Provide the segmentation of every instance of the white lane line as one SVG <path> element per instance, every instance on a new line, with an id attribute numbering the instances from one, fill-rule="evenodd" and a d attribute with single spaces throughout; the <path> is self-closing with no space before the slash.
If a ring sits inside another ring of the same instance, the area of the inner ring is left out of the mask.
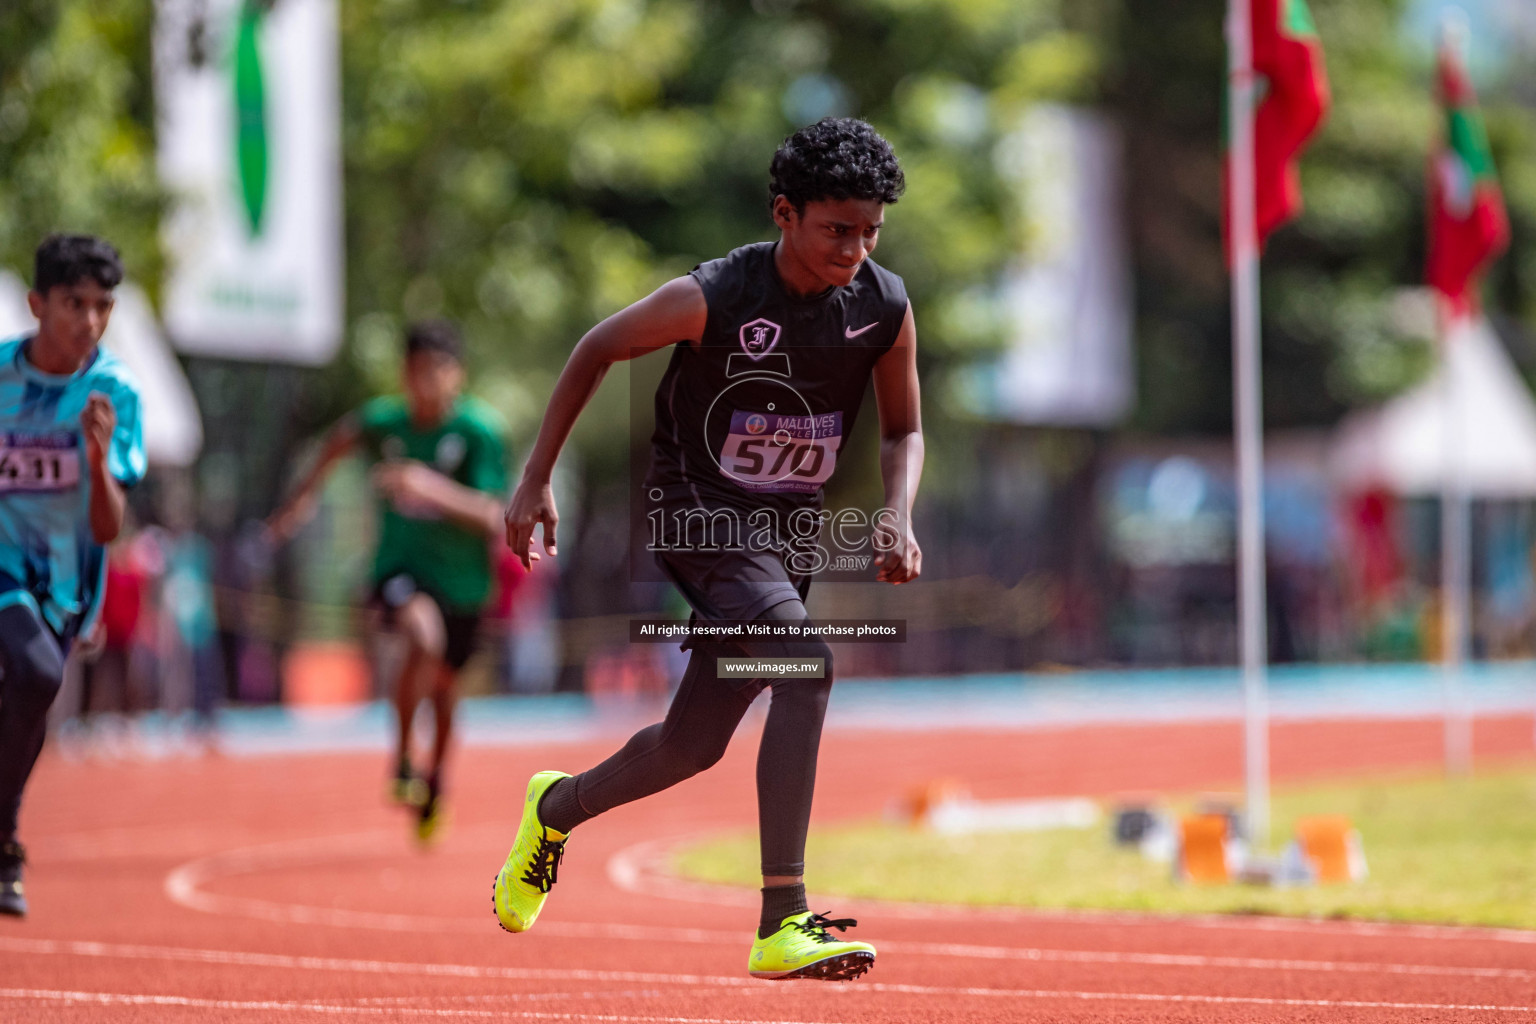
<path id="1" fill-rule="evenodd" d="M 667 984 L 735 990 L 746 987 L 738 978 L 636 972 L 490 967 L 471 965 L 394 962 L 110 944 L 103 943 L 0 938 L 0 948 L 13 952 L 198 962 L 304 970 L 522 980 L 551 980 Z M 1536 1012 L 1536 1007 L 1513 1005 L 1415 1003 L 1338 999 L 1311 1000 L 1258 997 L 1066 991 L 1062 990 L 965 988 L 874 983 L 861 984 L 857 990 L 946 997 L 983 996 L 1022 998 L 1259 1005 L 1334 1008 L 1454 1011 Z M 231 1004 L 226 1008 L 297 1007 L 301 1004 Z M 685 1020 L 681 1018 L 617 1018 L 613 1020 Z M 202 1001 L 196 1005 L 226 1006 L 218 1001 Z M 1 996 L 21 990 L 0 990 Z"/>
<path id="2" fill-rule="evenodd" d="M 1294 972 L 1299 971 L 1359 975 L 1374 974 L 1528 981 L 1536 979 L 1536 970 L 1342 961 L 1271 959 L 1192 955 L 973 946 L 882 941 L 878 947 L 887 954 L 936 955 L 976 959 L 1013 960 L 1037 963 L 1077 963 Z M 465 977 L 554 978 L 576 976 L 566 971 L 539 971 L 527 968 L 487 968 L 470 965 L 406 963 L 132 945 L 121 945 L 82 941 L 40 940 L 0 937 L 0 951 L 24 954 L 149 959 L 371 973 L 394 971 Z M 648 941 L 670 940 L 669 929 L 653 928 L 643 932 Z M 705 980 L 691 976 L 644 975 L 699 984 Z M 715 941 L 741 941 L 737 933 L 707 933 L 718 937 Z M 738 979 L 714 979 L 731 987 L 744 987 Z M 616 976 L 609 972 L 603 980 L 611 980 Z"/>
<path id="3" fill-rule="evenodd" d="M 355 852 L 375 853 L 380 842 L 398 838 L 393 830 L 306 838 L 228 850 L 191 860 L 169 871 L 162 886 L 171 902 L 197 911 L 225 916 L 239 916 L 281 924 L 317 925 L 410 933 L 484 931 L 489 915 L 483 920 L 318 907 L 208 892 L 203 886 L 215 880 L 273 869 L 330 862 Z M 570 925 L 552 921 L 541 927 L 541 933 L 581 937 L 629 938 L 651 942 L 658 936 L 643 928 L 619 925 Z M 681 928 L 668 934 L 672 939 L 705 943 L 721 941 L 721 933 Z M 739 940 L 739 935 L 731 934 L 731 941 Z"/>
<path id="4" fill-rule="evenodd" d="M 1372 1009 L 1458 1012 L 1489 1012 L 1536 1013 L 1536 1006 L 1492 1004 L 1453 1004 L 1336 999 L 1313 999 L 1248 996 L 1226 996 L 1168 993 L 1124 993 L 1093 991 L 968 988 L 943 988 L 874 983 L 864 987 L 876 991 L 921 995 L 970 996 L 1049 1000 L 1114 1001 L 1222 1005 L 1244 1005 L 1338 1009 Z"/>
<path id="5" fill-rule="evenodd" d="M 452 1018 L 607 1021 L 628 1024 L 748 1024 L 752 1022 L 729 1018 L 563 1013 L 530 1011 L 348 1006 L 321 1002 L 207 999 L 179 996 L 29 989 L 0 989 L 0 999 L 112 1005 L 157 1006 L 270 1012 L 279 1011 L 359 1016 L 386 1014 Z M 1536 1006 L 1502 1004 L 1456 1004 L 1359 1000 L 1229 996 L 1170 993 L 1127 993 L 1063 990 L 959 988 L 872 984 L 858 990 L 920 995 L 971 996 L 1064 1001 L 1158 1003 L 1198 1005 L 1256 1006 L 1348 1010 L 1430 1011 L 1462 1014 L 1470 1012 L 1536 1013 Z M 776 1024 L 827 1024 L 823 1022 L 780 1021 Z"/>
<path id="6" fill-rule="evenodd" d="M 898 919 L 999 921 L 1017 923 L 1048 921 L 1087 925 L 1148 926 L 1158 928 L 1174 926 L 1206 930 L 1233 930 L 1357 936 L 1395 940 L 1407 938 L 1447 941 L 1482 941 L 1523 945 L 1536 945 L 1536 930 L 1491 927 L 1212 914 L 1180 914 L 1105 910 L 998 907 L 889 901 L 860 897 L 833 897 L 844 909 L 855 906 L 870 913 Z M 746 887 L 681 879 L 670 871 L 670 855 L 681 846 L 714 838 L 717 833 L 700 833 L 645 841 L 612 854 L 607 865 L 607 877 L 619 889 L 648 896 L 721 906 L 759 906 L 757 892 Z M 823 898 L 813 894 L 813 903 Z"/>
<path id="7" fill-rule="evenodd" d="M 549 969 L 434 963 L 422 963 L 151 946 L 60 940 L 37 940 L 0 937 L 0 950 L 21 953 L 267 967 L 278 969 L 485 979 L 618 982 L 636 984 L 658 984 L 740 986 L 743 979 L 735 977 L 596 970 L 573 968 Z"/>
<path id="8" fill-rule="evenodd" d="M 883 953 L 988 960 L 1013 960 L 1047 963 L 1119 964 L 1144 966 L 1295 971 L 1350 974 L 1376 974 L 1536 981 L 1536 971 L 1531 969 L 1395 963 L 1371 961 L 1338 961 L 1058 949 L 950 943 L 926 943 L 879 939 L 877 948 Z M 540 928 L 565 937 L 628 939 L 649 942 L 686 942 L 714 945 L 741 942 L 741 933 L 631 925 L 584 924 L 564 922 L 540 922 Z"/>
<path id="9" fill-rule="evenodd" d="M 552 1001 L 558 1000 L 630 998 L 639 999 L 663 999 L 676 997 L 675 991 L 656 988 L 643 989 L 561 992 L 516 993 L 515 999 L 520 1002 Z M 387 1002 L 410 1003 L 435 1003 L 450 1002 L 471 1004 L 492 1002 L 505 1003 L 509 997 L 504 993 L 495 994 L 422 996 L 349 1000 L 358 1005 L 383 1005 Z M 771 994 L 777 988 L 754 980 L 743 980 L 731 985 L 710 986 L 706 985 L 689 986 L 691 995 L 713 992 L 758 995 Z"/>
<path id="10" fill-rule="evenodd" d="M 186 863 L 168 874 L 163 887 L 173 902 L 204 912 L 248 917 L 272 922 L 395 931 L 408 933 L 484 931 L 489 925 L 474 920 L 327 908 L 208 893 L 201 887 L 212 879 L 274 867 L 328 860 L 340 852 L 372 849 L 378 833 L 313 838 L 232 850 Z M 1127 964 L 1171 968 L 1259 970 L 1536 980 L 1536 970 L 1368 962 L 1226 957 L 1205 955 L 1066 950 L 949 943 L 909 943 L 886 941 L 880 947 L 889 953 L 1038 962 Z M 650 926 L 545 922 L 541 933 L 573 938 L 602 938 L 649 942 L 664 941 L 714 945 L 741 941 L 736 933 Z M 610 858 L 609 875 L 618 885 L 654 894 L 667 877 L 656 873 L 655 864 L 673 840 L 642 843 Z M 879 904 L 875 912 L 888 913 L 892 905 Z"/>
<path id="11" fill-rule="evenodd" d="M 331 861 L 340 853 L 376 850 L 378 842 L 398 836 L 394 831 L 381 831 L 309 838 L 230 850 L 191 861 L 168 872 L 163 891 L 173 902 L 202 912 L 241 916 L 270 922 L 406 932 L 460 932 L 481 930 L 479 923 L 461 919 L 314 907 L 208 893 L 201 887 L 213 879 L 297 864 Z M 1316 934 L 1345 934 L 1375 938 L 1486 941 L 1526 945 L 1536 943 L 1536 931 L 1469 927 L 1210 915 L 1181 916 L 1104 911 L 1031 910 L 839 899 L 838 903 L 866 908 L 870 913 L 901 919 L 967 919 L 1026 923 L 1045 920 L 1097 925 L 1103 924 Z M 669 853 L 679 845 L 705 838 L 697 835 L 646 841 L 620 851 L 608 859 L 607 875 L 618 888 L 651 896 L 732 906 L 757 906 L 758 895 L 748 889 L 680 880 L 668 871 Z M 654 940 L 657 936 L 633 926 L 565 925 L 551 921 L 542 929 L 546 934 Z M 668 938 L 705 943 L 721 942 L 721 934 L 684 929 Z M 996 954 L 978 953 L 980 958 L 999 958 Z"/>
<path id="12" fill-rule="evenodd" d="M 1124 964 L 1143 966 L 1238 969 L 1274 971 L 1304 971 L 1353 974 L 1376 974 L 1522 980 L 1536 980 L 1536 971 L 1512 968 L 1490 968 L 1387 963 L 1383 962 L 1281 959 L 1175 954 L 1065 950 L 948 944 L 934 944 L 881 941 L 877 947 L 883 952 L 962 957 L 974 959 L 1018 960 L 1037 962 Z"/>
<path id="13" fill-rule="evenodd" d="M 292 866 L 332 862 L 340 855 L 360 851 L 373 855 L 381 843 L 398 838 L 396 831 L 376 831 L 315 837 L 232 849 L 189 861 L 169 871 L 162 886 L 171 902 L 205 913 L 240 916 L 277 923 L 317 924 L 399 931 L 459 931 L 463 926 L 456 921 L 443 928 L 443 920 L 406 915 L 318 908 L 203 892 L 202 885 L 219 878 Z"/>
<path id="14" fill-rule="evenodd" d="M 181 996 L 30 989 L 0 989 L 0 999 L 99 1005 L 174 1007 L 233 1011 L 284 1012 L 346 1016 L 406 1015 L 439 1018 L 485 1018 L 510 1020 L 597 1021 L 619 1024 L 761 1024 L 751 1021 L 728 1018 L 493 1010 L 420 1008 L 410 1007 L 366 1007 L 302 1001 L 207 999 Z M 826 1022 L 780 1021 L 775 1024 L 831 1024 Z"/>
<path id="15" fill-rule="evenodd" d="M 537 993 L 521 992 L 512 997 L 504 993 L 475 995 L 451 994 L 358 998 L 342 1000 L 343 1005 L 376 1008 L 422 1006 L 426 1005 L 495 1003 L 506 1004 L 510 999 L 518 1003 L 604 999 L 663 999 L 675 994 L 661 989 L 632 989 L 626 990 L 541 992 Z M 745 983 L 733 991 L 761 991 L 760 987 L 749 989 Z M 695 988 L 693 994 L 713 990 L 705 988 Z"/>

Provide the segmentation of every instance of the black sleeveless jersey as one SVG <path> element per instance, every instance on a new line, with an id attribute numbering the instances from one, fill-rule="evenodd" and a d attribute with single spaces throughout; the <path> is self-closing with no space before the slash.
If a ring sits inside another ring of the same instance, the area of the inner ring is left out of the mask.
<path id="1" fill-rule="evenodd" d="M 692 270 L 708 304 L 707 322 L 699 346 L 678 343 L 656 395 L 651 467 L 645 485 L 647 507 L 667 509 L 732 509 L 746 513 L 769 508 L 784 516 L 802 508 L 820 508 L 824 486 L 849 438 L 875 362 L 893 346 L 906 313 L 907 296 L 901 279 L 866 258 L 852 283 L 809 298 L 796 298 L 785 289 L 774 265 L 775 242 L 748 245 Z"/>

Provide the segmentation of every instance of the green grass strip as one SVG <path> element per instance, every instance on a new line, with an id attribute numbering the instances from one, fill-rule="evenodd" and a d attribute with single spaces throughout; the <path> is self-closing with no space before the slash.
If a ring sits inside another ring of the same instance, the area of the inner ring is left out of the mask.
<path id="1" fill-rule="evenodd" d="M 1370 779 L 1278 791 L 1274 796 L 1273 832 L 1277 845 L 1290 840 L 1295 818 L 1315 814 L 1347 814 L 1361 833 L 1370 875 L 1365 882 L 1279 889 L 1240 884 L 1197 886 L 1173 882 L 1169 868 L 1112 843 L 1108 815 L 1100 828 L 941 837 L 895 822 L 866 822 L 813 828 L 807 853 L 807 883 L 813 892 L 882 899 L 1042 908 L 1128 910 L 1179 913 L 1251 913 L 1536 928 L 1536 768 L 1494 769 L 1460 781 L 1425 775 Z M 756 834 L 745 832 L 679 852 L 673 866 L 684 877 L 743 886 L 760 886 Z M 1170 800 L 1171 809 L 1181 813 L 1192 801 Z"/>

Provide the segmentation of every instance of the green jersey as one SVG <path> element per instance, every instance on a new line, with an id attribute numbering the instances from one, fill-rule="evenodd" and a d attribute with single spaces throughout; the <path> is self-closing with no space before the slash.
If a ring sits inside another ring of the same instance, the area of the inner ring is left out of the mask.
<path id="1" fill-rule="evenodd" d="M 473 398 L 460 397 L 440 424 L 421 430 L 412 423 L 406 401 L 400 396 L 384 396 L 368 402 L 356 413 L 362 441 L 370 460 L 408 459 L 420 462 L 460 484 L 502 498 L 508 483 L 502 422 L 492 408 Z M 375 583 L 405 572 L 443 604 L 445 612 L 477 614 L 488 598 L 492 576 L 486 535 L 444 518 L 433 509 L 404 500 L 380 500 L 380 537 L 374 563 Z"/>

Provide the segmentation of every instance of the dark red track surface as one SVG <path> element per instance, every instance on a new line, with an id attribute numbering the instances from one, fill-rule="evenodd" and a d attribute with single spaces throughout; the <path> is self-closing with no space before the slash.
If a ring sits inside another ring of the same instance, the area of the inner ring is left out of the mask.
<path id="1" fill-rule="evenodd" d="M 881 955 L 871 974 L 847 984 L 754 982 L 744 974 L 756 893 L 682 885 L 652 873 L 653 852 L 683 837 L 754 824 L 753 736 L 744 733 L 719 767 L 663 795 L 594 820 L 573 836 L 557 887 L 536 929 L 519 937 L 501 933 L 489 911 L 490 883 L 508 847 L 526 775 L 541 768 L 581 769 L 615 744 L 461 751 L 455 769 L 456 823 L 440 848 L 416 850 L 400 813 L 382 805 L 383 759 L 360 754 L 123 763 L 67 762 L 46 752 L 23 815 L 33 916 L 25 922 L 0 920 L 0 1021 L 552 1021 L 675 1022 L 1320 1021 L 1536 1020 L 1536 934 L 1242 918 L 1198 919 L 980 911 L 813 899 L 815 909 L 854 915 Z M 815 822 L 875 815 L 908 787 L 940 776 L 963 779 L 980 798 L 1235 787 L 1240 776 L 1239 727 L 1230 723 L 1083 728 L 1032 732 L 828 733 L 823 749 Z M 1273 734 L 1274 773 L 1280 780 L 1437 763 L 1440 733 L 1434 721 L 1277 724 Z M 1478 721 L 1477 754 L 1485 761 L 1531 760 L 1532 720 L 1525 716 Z"/>

